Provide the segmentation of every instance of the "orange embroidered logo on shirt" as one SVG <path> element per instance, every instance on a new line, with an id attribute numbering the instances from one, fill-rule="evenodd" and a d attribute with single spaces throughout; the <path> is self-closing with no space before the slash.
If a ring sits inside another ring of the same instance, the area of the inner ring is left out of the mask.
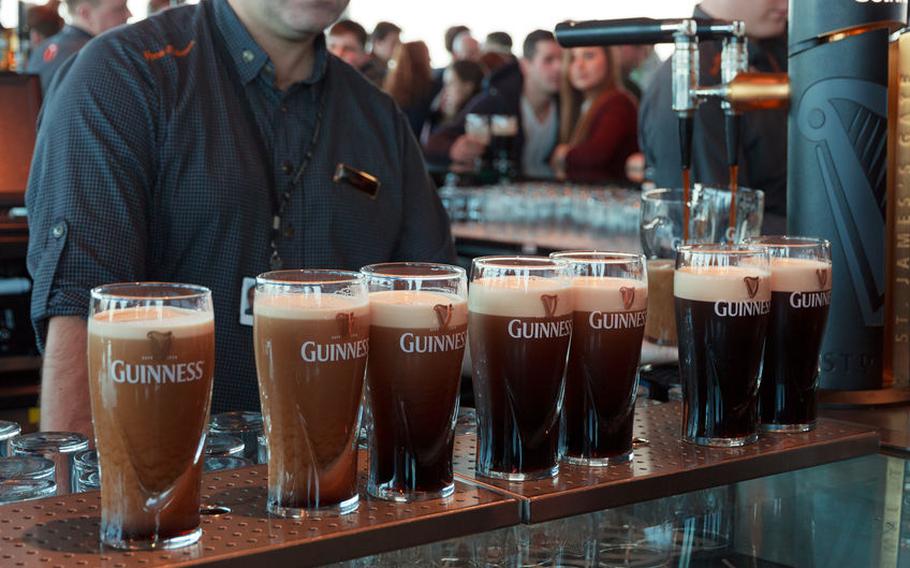
<path id="1" fill-rule="evenodd" d="M 191 40 L 183 49 L 177 49 L 171 44 L 166 45 L 165 48 L 157 51 L 143 51 L 143 57 L 148 61 L 156 61 L 170 55 L 174 57 L 185 57 L 191 52 L 195 45 L 195 40 Z"/>
<path id="2" fill-rule="evenodd" d="M 50 44 L 44 51 L 42 55 L 43 62 L 49 62 L 53 61 L 56 57 L 59 49 L 57 44 Z"/>

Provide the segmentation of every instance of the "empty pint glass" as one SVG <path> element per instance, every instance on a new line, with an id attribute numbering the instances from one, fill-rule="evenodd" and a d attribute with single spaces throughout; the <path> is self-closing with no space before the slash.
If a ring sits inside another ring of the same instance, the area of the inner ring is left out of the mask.
<path id="1" fill-rule="evenodd" d="M 762 429 L 768 431 L 800 432 L 813 429 L 816 421 L 819 356 L 831 299 L 831 265 L 830 242 L 820 239 L 780 236 L 768 236 L 755 239 L 750 243 L 766 247 L 770 255 L 771 271 L 771 311 L 761 379 L 759 403 Z"/>
<path id="2" fill-rule="evenodd" d="M 200 538 L 200 497 L 206 427 L 208 421 L 213 378 L 215 345 L 212 301 L 209 289 L 197 286 L 163 283 L 110 284 L 91 290 L 91 310 L 88 326 L 88 357 L 92 414 L 100 467 L 105 476 L 101 494 L 101 543 L 127 549 L 174 548 L 194 543 Z"/>
<path id="3" fill-rule="evenodd" d="M 555 476 L 558 472 L 560 414 L 563 400 L 566 361 L 572 329 L 573 311 L 568 264 L 565 260 L 518 256 L 514 257 L 480 257 L 473 261 L 469 299 L 469 336 L 478 426 L 476 471 L 480 475 L 514 482 Z"/>
<path id="4" fill-rule="evenodd" d="M 371 412 L 369 494 L 380 498 L 404 502 L 450 495 L 454 491 L 453 460 L 454 435 L 459 396 L 462 363 L 467 333 L 467 282 L 465 271 L 457 266 L 422 263 L 389 263 L 367 266 L 362 269 L 370 289 L 370 351 L 367 382 L 368 395 Z"/>
<path id="5" fill-rule="evenodd" d="M 758 392 L 762 357 L 770 311 L 771 279 L 768 250 L 758 246 L 714 245 L 691 245 L 679 247 L 674 281 L 674 290 L 678 331 L 680 368 L 684 402 L 684 439 L 700 445 L 719 446 L 739 446 L 756 441 L 758 437 Z"/>
<path id="6" fill-rule="evenodd" d="M 589 251 L 554 253 L 551 257 L 568 261 L 572 273 L 571 290 L 574 308 L 572 337 L 567 370 L 563 414 L 564 439 L 563 458 L 566 462 L 581 465 L 604 466 L 627 461 L 632 458 L 632 441 L 635 403 L 639 379 L 638 371 L 647 310 L 648 286 L 644 255 Z"/>
<path id="7" fill-rule="evenodd" d="M 258 277 L 254 307 L 254 342 L 261 403 L 268 448 L 268 511 L 275 515 L 298 518 L 314 510 L 333 510 L 344 514 L 353 511 L 358 505 L 357 478 L 357 439 L 365 370 L 369 346 L 369 303 L 363 277 L 355 272 L 316 270 L 286 270 L 266 273 Z"/>

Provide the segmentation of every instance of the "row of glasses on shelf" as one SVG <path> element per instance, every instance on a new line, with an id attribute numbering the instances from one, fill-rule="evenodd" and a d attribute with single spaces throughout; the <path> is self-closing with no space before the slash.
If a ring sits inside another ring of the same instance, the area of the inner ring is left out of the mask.
<path id="1" fill-rule="evenodd" d="M 465 187 L 443 186 L 438 193 L 453 223 L 484 223 L 540 229 L 552 229 L 603 234 L 635 234 L 638 230 L 639 207 L 638 192 L 618 188 L 581 186 L 546 182 L 536 183 L 502 184 L 483 187 Z"/>

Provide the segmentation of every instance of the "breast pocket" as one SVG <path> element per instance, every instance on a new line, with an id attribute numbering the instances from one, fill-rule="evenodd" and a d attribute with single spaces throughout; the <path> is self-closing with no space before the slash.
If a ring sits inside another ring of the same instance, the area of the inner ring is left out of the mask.
<path id="1" fill-rule="evenodd" d="M 350 242 L 357 250 L 356 256 L 365 263 L 381 262 L 390 257 L 396 245 L 402 222 L 402 205 L 400 181 L 389 172 L 389 168 L 372 161 L 351 156 L 337 162 L 333 170 L 332 204 L 333 230 L 335 241 Z"/>

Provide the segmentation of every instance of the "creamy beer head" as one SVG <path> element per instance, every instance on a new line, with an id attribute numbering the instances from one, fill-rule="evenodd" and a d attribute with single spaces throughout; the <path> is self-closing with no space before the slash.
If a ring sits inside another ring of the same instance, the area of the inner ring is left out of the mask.
<path id="1" fill-rule="evenodd" d="M 454 294 L 434 291 L 402 290 L 388 290 L 370 293 L 371 324 L 375 326 L 406 329 L 436 329 L 461 326 L 467 323 L 467 303 L 465 299 Z"/>
<path id="2" fill-rule="evenodd" d="M 771 262 L 771 288 L 773 292 L 804 292 L 825 291 L 831 289 L 831 264 L 820 260 L 797 258 L 782 258 L 772 257 Z"/>
<path id="3" fill-rule="evenodd" d="M 561 278 L 546 278 L 534 276 L 505 276 L 492 278 L 482 278 L 472 281 L 469 293 L 469 311 L 476 313 L 504 317 L 537 318 L 562 316 L 573 312 L 569 281 Z"/>
<path id="4" fill-rule="evenodd" d="M 339 313 L 352 312 L 359 317 L 369 312 L 369 299 L 365 296 L 350 297 L 338 294 L 312 294 L 295 293 L 278 295 L 264 294 L 257 294 L 254 304 L 254 316 L 282 319 L 307 320 L 328 320 L 335 319 Z"/>
<path id="5" fill-rule="evenodd" d="M 605 312 L 638 311 L 646 309 L 647 303 L 647 285 L 642 281 L 629 278 L 609 277 L 596 277 L 582 276 L 571 279 L 571 288 L 574 307 L 575 312 L 592 312 L 596 311 Z"/>
<path id="6" fill-rule="evenodd" d="M 769 273 L 762 268 L 745 265 L 737 266 L 711 266 L 707 267 L 689 266 L 677 268 L 674 277 L 674 294 L 676 298 L 705 302 L 734 302 L 769 301 L 771 290 Z"/>
<path id="7" fill-rule="evenodd" d="M 93 315 L 88 324 L 89 333 L 110 338 L 140 340 L 149 339 L 149 332 L 169 332 L 173 338 L 181 338 L 212 332 L 214 322 L 213 313 L 187 310 L 175 307 L 141 306 L 100 312 Z"/>

